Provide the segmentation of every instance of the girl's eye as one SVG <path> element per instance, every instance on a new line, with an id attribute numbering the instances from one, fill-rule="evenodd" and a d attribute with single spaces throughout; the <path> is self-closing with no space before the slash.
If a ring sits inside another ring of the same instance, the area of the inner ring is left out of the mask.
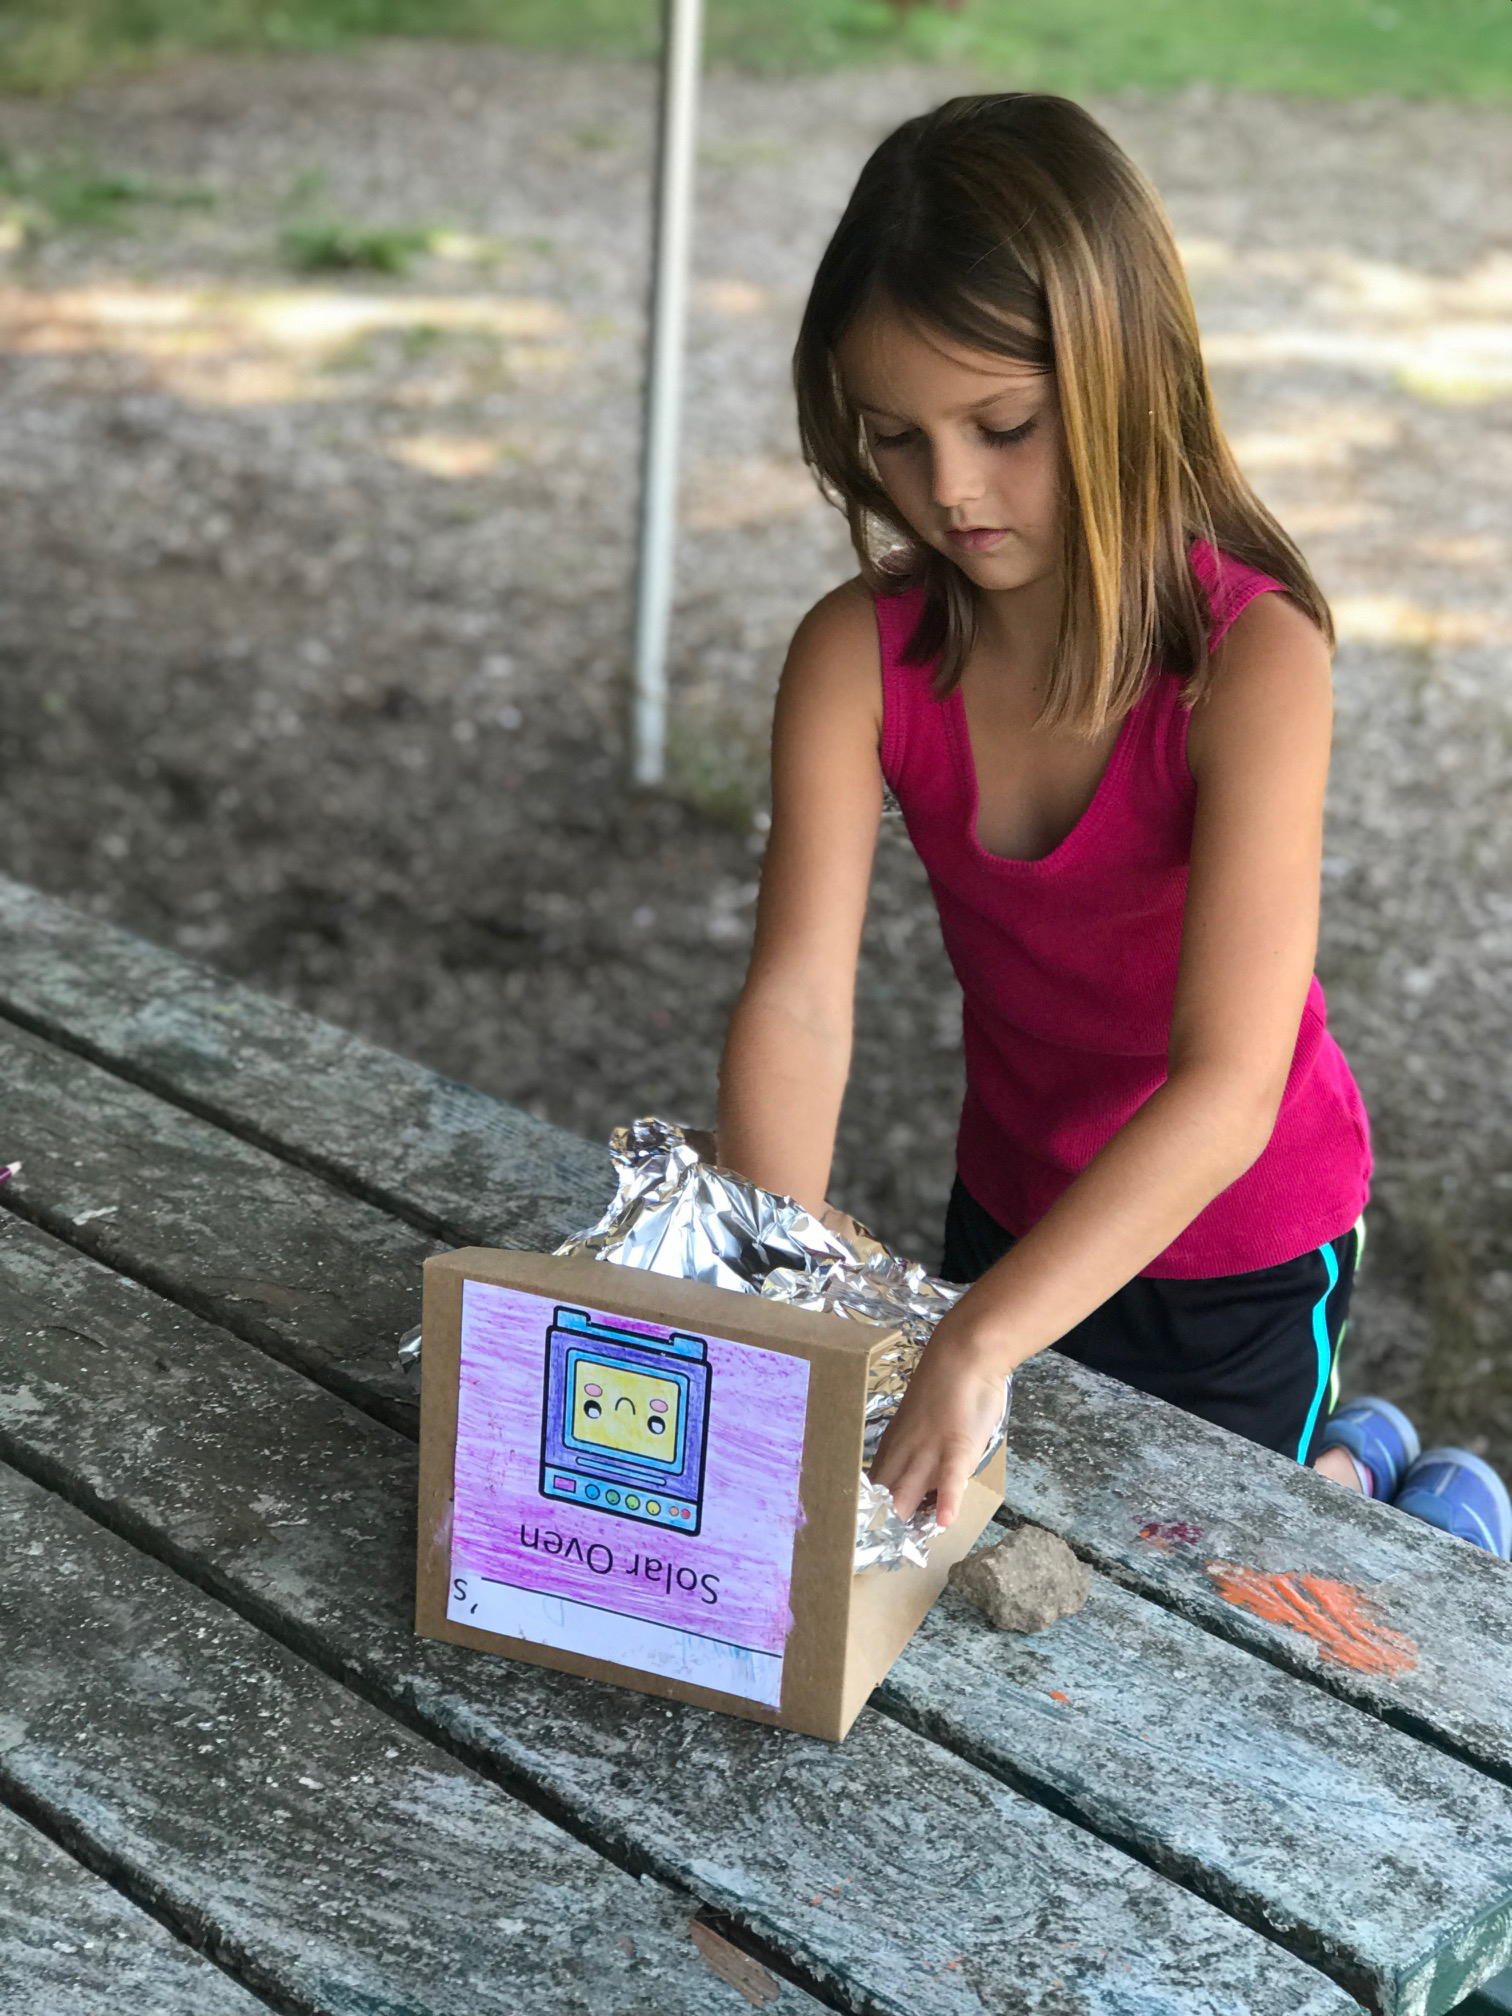
<path id="1" fill-rule="evenodd" d="M 1031 418 L 1018 426 L 1004 430 L 982 429 L 983 436 L 992 447 L 1000 447 L 1015 444 L 1027 438 L 1034 430 L 1035 420 Z M 914 438 L 916 430 L 909 429 L 893 434 L 872 433 L 872 444 L 874 448 L 893 448 L 903 446 Z"/>

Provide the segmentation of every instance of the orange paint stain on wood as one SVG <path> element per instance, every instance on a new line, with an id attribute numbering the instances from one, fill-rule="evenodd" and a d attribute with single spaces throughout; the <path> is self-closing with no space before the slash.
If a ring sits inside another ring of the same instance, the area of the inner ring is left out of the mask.
<path id="1" fill-rule="evenodd" d="M 1296 1571 L 1270 1572 L 1214 1560 L 1205 1566 L 1225 1600 L 1258 1616 L 1301 1632 L 1317 1641 L 1324 1658 L 1361 1671 L 1392 1677 L 1415 1668 L 1419 1648 L 1409 1637 L 1373 1620 L 1371 1600 L 1355 1586 Z"/>

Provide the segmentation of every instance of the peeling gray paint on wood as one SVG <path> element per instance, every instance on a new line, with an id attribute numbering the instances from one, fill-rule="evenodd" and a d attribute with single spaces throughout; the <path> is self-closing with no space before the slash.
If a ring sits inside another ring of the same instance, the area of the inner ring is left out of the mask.
<path id="1" fill-rule="evenodd" d="M 601 1152 L 342 1033 L 10 884 L 0 884 L 0 1005 L 91 1044 L 189 1100 L 202 1101 L 242 1129 L 259 1131 L 300 1157 L 325 1162 L 362 1186 L 383 1178 L 382 1194 L 399 1208 L 485 1242 L 546 1244 L 595 1215 L 609 1189 Z M 1313 1646 L 1224 1602 L 1203 1570 L 1206 1586 L 1163 1557 L 1157 1541 L 1128 1545 L 1126 1493 L 1162 1500 L 1173 1473 L 1192 1486 L 1190 1455 L 1142 1473 L 1136 1457 L 1149 1449 L 1150 1422 L 1122 1449 L 1090 1533 L 1056 1524 L 1070 1509 L 1026 1459 L 1021 1476 L 1010 1470 L 1010 1501 L 1020 1513 L 1066 1535 L 1110 1574 L 1181 1608 L 1209 1630 L 1261 1649 L 1371 1708 L 1371 1694 L 1357 1676 L 1333 1672 Z M 1473 1672 L 1438 1733 L 1494 1769 L 1505 1769 L 1508 1704 Z M 1043 1425 L 1068 1487 L 1079 1491 L 1087 1458 L 1109 1464 L 1101 1433 L 1140 1396 L 1056 1360 L 1052 1368 L 1102 1391 L 1073 1448 L 1057 1420 Z M 1202 1460 L 1201 1498 L 1249 1507 L 1254 1464 L 1279 1461 L 1213 1429 Z M 523 1231 L 531 1205 L 515 1181 L 543 1141 L 545 1158 L 565 1179 L 566 1210 L 540 1238 Z M 1479 1633 L 1462 1627 L 1452 1560 L 1446 1602 L 1423 1606 L 1444 1620 L 1444 1667 L 1462 1675 Z M 376 1154 L 390 1095 L 397 1087 L 407 1121 L 423 1116 L 393 1154 Z M 1434 1722 L 1432 1688 L 1413 1706 L 1402 1706 L 1400 1677 L 1379 1712 Z M 1053 1362 L 1041 1359 L 1021 1374 L 1015 1432 L 1033 1405 L 1032 1379 Z M 466 1211 L 484 1193 L 501 1206 L 502 1230 L 480 1223 Z M 1445 1549 L 1471 1556 L 1475 1551 L 1420 1528 L 1443 1573 Z M 1307 1567 L 1304 1557 L 1266 1563 L 1236 1544 L 1226 1557 L 1243 1565 Z M 1309 1476 L 1300 1489 L 1326 1493 L 1329 1515 L 1347 1495 Z M 468 1152 L 457 1155 L 450 1128 L 459 1111 Z M 1156 1510 L 1135 1523 L 1179 1522 L 1183 1514 Z M 1386 1508 L 1363 1506 L 1368 1515 L 1412 1526 Z M 519 1122 L 536 1140 L 526 1153 L 517 1146 Z M 308 1075 L 290 1066 L 306 1055 L 321 1067 Z M 1299 1488 L 1295 1476 L 1275 1494 L 1284 1504 Z M 1162 1429 L 1187 1421 L 1166 1409 L 1158 1416 Z M 439 1092 L 462 1095 L 450 1118 Z M 1418 1559 L 1382 1578 L 1423 1572 Z M 1491 1723 L 1469 1711 L 1476 1700 L 1492 1710 Z M 1347 1549 L 1358 1577 L 1354 1536 Z M 1481 1646 L 1505 1643 L 1502 1631 Z"/>
<path id="2" fill-rule="evenodd" d="M 150 2012 L 150 2016 L 267 2016 L 267 2007 L 100 1878 L 85 1869 L 49 1839 L 5 1809 L 0 1809 L 0 2007 L 39 2016 L 123 2016 L 123 2012 Z"/>
<path id="3" fill-rule="evenodd" d="M 547 1249 L 595 1220 L 616 1191 L 608 1150 L 95 919 L 0 876 L 0 1010 L 82 1044 L 254 1139 L 275 1141 L 316 1165 L 338 1171 L 377 1200 L 418 1216 L 456 1244 L 477 1243 Z"/>
<path id="4" fill-rule="evenodd" d="M 1094 1573 L 1084 1609 L 1030 1636 L 998 1631 L 956 1591 L 947 1589 L 875 1697 L 915 1727 L 1074 1815 L 1322 1967 L 1383 2016 L 1436 2016 L 1512 1958 L 1512 1790 Z M 978 1547 L 993 1545 L 1001 1530 L 990 1527 Z"/>
<path id="5" fill-rule="evenodd" d="M 1015 1376 L 1003 1517 L 1028 1519 L 1059 1534 L 1104 1573 L 1211 1631 L 1279 1663 L 1370 1713 L 1435 1740 L 1506 1783 L 1512 1783 L 1512 1700 L 1507 1647 L 1512 1644 L 1512 1565 L 1221 1429 L 1050 1352 L 1030 1360 Z M 1225 1563 L 1266 1574 L 1299 1573 L 1354 1589 L 1379 1643 L 1326 1645 L 1295 1624 L 1271 1621 L 1224 1597 Z"/>
<path id="6" fill-rule="evenodd" d="M 1147 2011 L 1291 2016 L 1356 2007 L 1342 1990 L 1282 1950 L 943 1749 L 869 1710 L 840 1747 L 412 1636 L 414 1450 L 402 1437 L 207 1325 L 17 1223 L 0 1223 L 0 1441 L 9 1453 L 289 1638 L 459 1746 L 577 1815 L 606 1845 L 733 1916 L 822 1982 L 844 2007 L 909 2016 L 1122 2016 Z M 194 1404 L 213 1391 L 214 1413 Z"/>
<path id="7" fill-rule="evenodd" d="M 413 1428 L 417 1416 L 414 1384 L 395 1359 L 400 1335 L 420 1319 L 423 1262 L 439 1243 L 378 1209 L 69 1053 L 0 1022 L 0 1081 L 5 1087 L 5 1134 L 24 1166 L 3 1188 L 0 1201 L 109 1264 L 136 1273 L 179 1301 L 292 1362 L 333 1389 Z"/>
<path id="8" fill-rule="evenodd" d="M 56 1826 L 211 1950 L 226 1954 L 251 1986 L 323 2016 L 517 2016 L 525 2008 L 561 2016 L 746 2016 L 750 2002 L 710 1967 L 691 1937 L 689 1903 L 649 1881 L 638 1881 L 331 1680 L 46 1490 L 0 1466 L 0 1602 L 4 1609 L 5 1691 L 0 1723 L 0 1786 L 54 1816 Z M 813 2011 L 811 1998 L 785 1988 L 786 2007 Z"/>
<path id="9" fill-rule="evenodd" d="M 1060 1533 L 1106 1573 L 1376 1713 L 1419 1724 L 1473 1763 L 1512 1781 L 1512 1688 L 1505 1684 L 1502 1650 L 1512 1639 L 1512 1567 L 1222 1431 L 1047 1352 L 1020 1370 L 1009 1434 L 1008 1510 Z M 408 1209 L 465 1219 L 464 1202 L 487 1196 L 497 1229 L 478 1226 L 467 1235 L 528 1244 L 528 1214 L 498 1230 L 535 1165 L 527 1158 L 511 1175 L 512 1121 L 491 1131 L 481 1115 L 498 1103 L 469 1094 L 466 1156 L 453 1156 L 448 1119 L 427 1147 L 425 1082 L 433 1075 L 0 878 L 0 999 L 92 1043 L 186 1095 L 211 1088 L 299 1154 L 328 1154 L 359 1175 L 376 1167 L 373 1129 L 388 1088 L 408 1117 L 388 1178 L 393 1193 Z M 1311 1639 L 1227 1603 L 1205 1564 L 1215 1559 L 1264 1570 L 1299 1569 L 1363 1587 L 1416 1648 L 1416 1668 L 1385 1680 L 1331 1663 Z M 353 1338 L 340 1364 L 352 1397 L 379 1392 L 388 1419 L 413 1420 L 413 1403 L 394 1399 L 392 1345 L 402 1323 Z M 318 1334 L 319 1312 L 244 1304 L 222 1316 L 241 1335 L 257 1332 L 283 1351 Z M 562 1133 L 554 1168 L 582 1202 L 572 1217 L 580 1225 L 598 1209 L 598 1191 L 575 1156 L 585 1145 Z M 1142 1542 L 1136 1535 L 1150 1523 L 1187 1524 L 1208 1536 L 1202 1544 Z M 110 1259 L 107 1219 L 69 1234 Z M 403 1297 L 375 1264 L 373 1294 Z M 148 1211 L 141 1251 L 163 1252 Z M 182 1297 L 193 1293 L 183 1269 L 163 1284 Z M 456 1089 L 435 1078 L 436 1116 Z M 533 1143 L 555 1131 L 531 1121 Z"/>

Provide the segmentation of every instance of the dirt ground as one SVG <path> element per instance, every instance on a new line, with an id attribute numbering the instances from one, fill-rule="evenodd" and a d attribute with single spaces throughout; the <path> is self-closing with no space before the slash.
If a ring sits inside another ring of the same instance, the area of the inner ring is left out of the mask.
<path id="1" fill-rule="evenodd" d="M 33 188 L 34 229 L 1 231 L 0 869 L 596 1138 L 640 1112 L 710 1123 L 723 1023 L 742 978 L 763 844 L 764 755 L 773 684 L 796 617 L 853 568 L 840 519 L 819 501 L 797 458 L 786 369 L 807 278 L 864 154 L 898 119 L 976 81 L 909 69 L 789 81 L 714 74 L 704 97 L 674 670 L 676 791 L 646 798 L 626 787 L 625 714 L 654 78 L 645 67 L 396 43 L 354 57 L 202 62 L 49 104 L 0 101 L 13 185 Z M 1248 472 L 1307 550 L 1340 620 L 1320 971 L 1337 1032 L 1370 1106 L 1377 1164 L 1368 1255 L 1345 1357 L 1345 1390 L 1382 1390 L 1414 1412 L 1427 1438 L 1463 1440 L 1512 1470 L 1511 826 L 1512 417 L 1512 117 L 1458 106 L 1306 103 L 1201 92 L 1094 107 L 1158 180 L 1178 226 L 1227 423 Z M 961 1083 L 957 999 L 922 875 L 899 825 L 885 822 L 860 982 L 855 1064 L 831 1193 L 901 1249 L 935 1264 Z M 341 225 L 445 228 L 403 276 L 295 272 L 281 233 Z M 47 219 L 46 175 L 96 170 L 143 179 L 110 232 Z"/>

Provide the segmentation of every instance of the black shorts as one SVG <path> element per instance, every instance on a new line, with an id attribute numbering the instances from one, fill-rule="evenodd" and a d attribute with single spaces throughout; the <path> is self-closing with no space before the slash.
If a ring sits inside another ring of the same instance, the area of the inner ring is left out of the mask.
<path id="1" fill-rule="evenodd" d="M 1133 1278 L 1050 1348 L 1304 1464 L 1316 1453 L 1317 1437 L 1337 1398 L 1336 1361 L 1348 1311 L 1357 1255 L 1357 1227 L 1328 1244 L 1257 1272 L 1202 1279 Z M 1016 1241 L 967 1190 L 957 1175 L 948 1204 L 941 1274 L 946 1281 L 970 1284 L 1009 1249 Z"/>

